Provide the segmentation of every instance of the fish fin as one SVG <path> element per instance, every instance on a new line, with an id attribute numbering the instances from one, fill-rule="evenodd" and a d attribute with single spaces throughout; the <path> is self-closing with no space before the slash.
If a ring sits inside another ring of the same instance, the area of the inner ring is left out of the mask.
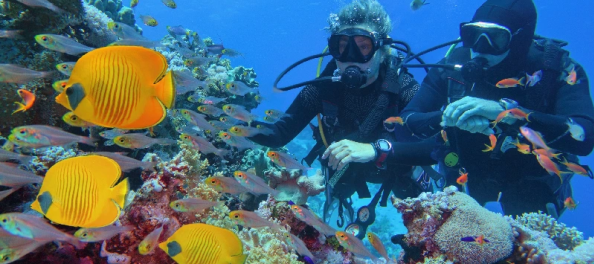
<path id="1" fill-rule="evenodd" d="M 126 178 L 123 180 L 114 187 L 111 190 L 111 196 L 110 198 L 121 208 L 123 208 L 125 203 L 125 199 L 127 194 L 129 190 L 129 185 L 128 178 Z"/>
<path id="2" fill-rule="evenodd" d="M 165 76 L 155 85 L 156 93 L 156 97 L 164 104 L 166 108 L 172 108 L 174 104 L 175 100 L 176 93 L 175 84 L 171 70 L 165 74 Z"/>
<path id="3" fill-rule="evenodd" d="M 527 78 L 523 77 L 519 79 L 518 82 L 519 85 L 524 86 L 526 85 L 526 79 Z"/>
<path id="4" fill-rule="evenodd" d="M 18 112 L 22 112 L 20 111 L 25 112 L 23 111 L 27 110 L 24 104 L 23 104 L 19 102 L 13 102 L 18 105 L 17 109 L 15 111 L 14 110 L 12 114 L 14 114 Z"/>
<path id="5" fill-rule="evenodd" d="M 158 124 L 167 116 L 167 112 L 164 105 L 159 100 L 155 98 L 154 100 L 149 100 L 143 111 L 144 114 L 132 123 L 126 124 L 119 128 L 130 129 L 145 129 L 154 126 Z"/>
<path id="6" fill-rule="evenodd" d="M 80 103 L 84 98 L 86 95 L 84 89 L 84 88 L 80 83 L 76 83 L 71 86 L 67 88 L 64 92 L 66 95 L 72 111 L 76 110 L 76 109 Z"/>

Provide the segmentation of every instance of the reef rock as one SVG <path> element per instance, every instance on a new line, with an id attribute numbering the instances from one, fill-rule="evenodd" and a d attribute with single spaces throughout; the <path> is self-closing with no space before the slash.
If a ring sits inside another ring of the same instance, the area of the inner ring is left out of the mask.
<path id="1" fill-rule="evenodd" d="M 271 169 L 264 172 L 264 173 L 269 179 L 269 185 L 274 189 L 275 189 L 281 193 L 275 197 L 277 201 L 293 201 L 295 204 L 302 205 L 306 203 L 309 196 L 314 196 L 324 191 L 325 187 L 324 183 L 324 177 L 319 170 L 316 175 L 310 177 L 301 175 L 300 170 L 281 170 Z"/>
<path id="2" fill-rule="evenodd" d="M 409 231 L 403 239 L 405 254 L 400 256 L 399 263 L 411 263 L 422 262 L 427 258 L 436 259 L 445 257 L 446 261 L 463 264 L 486 263 L 494 263 L 507 257 L 512 253 L 514 238 L 511 225 L 501 215 L 491 212 L 479 205 L 476 201 L 466 194 L 457 191 L 456 187 L 451 186 L 440 192 L 434 194 L 424 193 L 417 198 L 408 198 L 404 200 L 392 198 L 393 205 L 401 212 L 405 225 Z M 490 242 L 480 245 L 476 242 L 468 242 L 460 240 L 465 237 L 477 237 L 481 235 Z"/>

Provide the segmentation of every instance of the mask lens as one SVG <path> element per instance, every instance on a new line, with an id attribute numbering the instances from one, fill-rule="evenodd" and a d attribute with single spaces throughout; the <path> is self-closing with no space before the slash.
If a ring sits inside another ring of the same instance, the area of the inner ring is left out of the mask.
<path id="1" fill-rule="evenodd" d="M 379 47 L 376 46 L 373 38 L 365 35 L 357 35 L 335 34 L 330 37 L 328 41 L 329 51 L 332 56 L 337 60 L 343 62 L 349 62 L 364 63 L 369 61 L 373 56 L 375 52 Z"/>
<path id="2" fill-rule="evenodd" d="M 475 52 L 496 55 L 504 54 L 509 48 L 512 36 L 511 32 L 504 27 L 494 24 L 478 22 L 479 23 L 463 23 L 460 27 L 460 35 L 464 47 L 468 48 L 472 48 Z"/>

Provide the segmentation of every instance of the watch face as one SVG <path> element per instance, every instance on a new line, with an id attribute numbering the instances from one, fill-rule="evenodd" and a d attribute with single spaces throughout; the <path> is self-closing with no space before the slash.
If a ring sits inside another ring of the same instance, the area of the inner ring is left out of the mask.
<path id="1" fill-rule="evenodd" d="M 389 151 L 389 149 L 390 147 L 388 142 L 384 140 L 379 140 L 377 144 L 381 151 Z"/>

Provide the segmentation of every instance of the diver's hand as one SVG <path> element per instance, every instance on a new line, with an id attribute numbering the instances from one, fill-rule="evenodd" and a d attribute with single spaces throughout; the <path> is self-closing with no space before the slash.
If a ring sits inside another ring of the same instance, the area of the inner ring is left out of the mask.
<path id="1" fill-rule="evenodd" d="M 456 126 L 459 128 L 468 131 L 472 133 L 481 133 L 487 135 L 494 134 L 494 130 L 490 127 L 490 123 L 488 119 L 484 117 L 480 116 L 471 116 L 459 125 Z"/>
<path id="2" fill-rule="evenodd" d="M 498 102 L 474 97 L 467 96 L 448 105 L 443 113 L 442 120 L 442 126 L 455 126 L 460 127 L 469 118 L 473 116 L 482 116 L 489 120 L 495 120 L 500 113 L 505 110 Z"/>
<path id="3" fill-rule="evenodd" d="M 329 158 L 328 166 L 336 170 L 340 170 L 347 164 L 351 162 L 355 162 L 364 163 L 373 160 L 375 157 L 375 149 L 371 144 L 367 143 L 360 143 L 345 139 L 338 142 L 332 143 L 326 150 L 322 156 L 322 160 L 323 159 Z"/>

